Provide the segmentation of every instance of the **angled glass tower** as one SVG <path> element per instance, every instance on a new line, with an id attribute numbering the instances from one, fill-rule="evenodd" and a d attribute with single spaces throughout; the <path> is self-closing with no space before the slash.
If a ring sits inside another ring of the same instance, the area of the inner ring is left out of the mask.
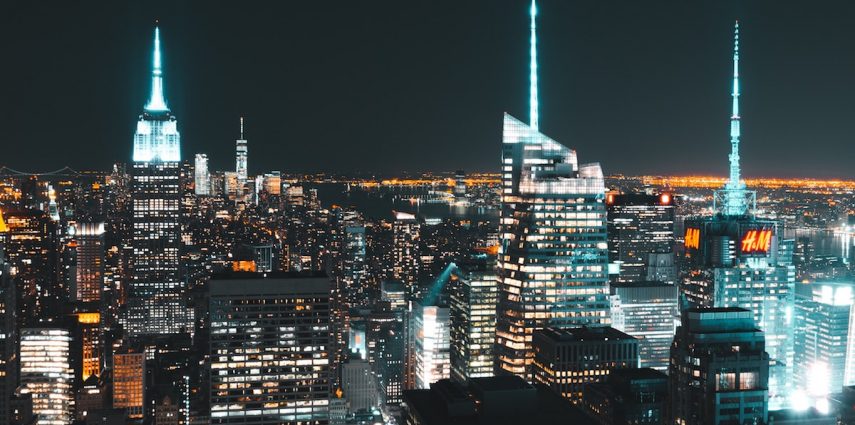
<path id="1" fill-rule="evenodd" d="M 530 126 L 506 114 L 504 118 L 502 168 L 502 194 L 500 224 L 500 244 L 497 261 L 499 296 L 497 315 L 497 368 L 501 371 L 527 378 L 534 355 L 532 348 L 532 334 L 536 330 L 547 326 L 561 328 L 609 324 L 609 317 L 605 191 L 603 175 L 599 164 L 578 164 L 575 151 L 538 132 L 535 17 L 537 10 L 533 1 L 531 7 L 531 85 Z"/>
<path id="2" fill-rule="evenodd" d="M 179 214 L 180 139 L 176 119 L 167 106 L 163 92 L 159 30 L 155 28 L 151 95 L 139 119 L 134 140 L 131 193 L 133 214 L 132 223 L 132 240 L 133 252 L 130 262 L 132 279 L 129 284 L 127 303 L 123 318 L 125 328 L 129 335 L 177 333 L 184 329 L 191 330 L 192 313 L 187 307 L 187 289 L 179 274 L 179 257 L 180 237 Z"/>

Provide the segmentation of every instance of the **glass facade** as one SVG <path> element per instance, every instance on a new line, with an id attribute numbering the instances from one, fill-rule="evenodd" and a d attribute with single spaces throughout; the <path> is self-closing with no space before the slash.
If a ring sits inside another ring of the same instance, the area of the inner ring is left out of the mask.
<path id="1" fill-rule="evenodd" d="M 498 291 L 495 272 L 495 258 L 488 258 L 486 253 L 480 261 L 474 261 L 461 265 L 456 279 L 451 282 L 450 310 L 451 330 L 451 377 L 464 384 L 470 378 L 494 376 L 494 352 L 496 321 L 496 309 L 498 298 Z"/>
<path id="2" fill-rule="evenodd" d="M 449 309 L 445 307 L 423 305 L 417 302 L 413 305 L 413 316 L 415 348 L 415 384 L 417 389 L 428 389 L 433 382 L 450 378 L 450 348 Z"/>
<path id="3" fill-rule="evenodd" d="M 502 197 L 500 219 L 500 244 L 497 261 L 499 292 L 499 306 L 497 314 L 497 348 L 498 368 L 524 378 L 533 357 L 531 340 L 534 330 L 545 327 L 570 327 L 588 325 L 604 325 L 609 323 L 608 258 L 606 227 L 605 189 L 602 172 L 598 164 L 577 165 L 576 153 L 507 114 L 504 119 L 502 173 Z"/>
<path id="4" fill-rule="evenodd" d="M 677 286 L 659 282 L 632 282 L 634 283 L 616 284 L 611 285 L 612 299 L 611 307 L 613 327 L 639 339 L 640 367 L 667 371 L 670 354 L 670 348 L 678 321 L 678 290 Z"/>

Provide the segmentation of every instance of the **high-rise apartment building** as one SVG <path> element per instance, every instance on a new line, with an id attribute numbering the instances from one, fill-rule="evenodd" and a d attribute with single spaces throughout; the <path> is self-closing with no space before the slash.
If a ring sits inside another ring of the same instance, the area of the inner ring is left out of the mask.
<path id="1" fill-rule="evenodd" d="M 105 225 L 101 223 L 78 223 L 73 226 L 73 236 L 76 243 L 76 274 L 72 294 L 74 300 L 82 302 L 96 302 L 101 300 L 101 293 L 104 283 L 104 269 L 105 243 L 104 239 Z"/>
<path id="2" fill-rule="evenodd" d="M 533 339 L 533 347 L 535 355 L 532 365 L 532 381 L 546 385 L 562 396 L 576 403 L 581 401 L 585 385 L 604 381 L 613 370 L 638 368 L 639 348 L 638 340 L 629 335 L 610 327 L 581 327 L 565 329 L 548 328 L 535 331 Z"/>
<path id="3" fill-rule="evenodd" d="M 73 418 L 73 383 L 74 379 L 70 353 L 71 337 L 68 330 L 57 328 L 22 328 L 20 332 L 20 376 L 21 392 L 31 397 L 33 414 L 38 417 L 38 424 L 59 425 L 71 424 Z"/>
<path id="4" fill-rule="evenodd" d="M 395 219 L 393 223 L 393 263 L 392 278 L 404 283 L 407 289 L 408 297 L 412 299 L 420 298 L 421 289 L 419 287 L 419 246 L 420 226 L 415 215 L 402 212 L 395 212 Z"/>
<path id="5" fill-rule="evenodd" d="M 155 38 L 151 96 L 138 122 L 134 140 L 131 194 L 133 204 L 132 211 L 132 252 L 130 260 L 131 279 L 128 283 L 127 303 L 123 322 L 129 336 L 176 333 L 192 329 L 192 310 L 187 307 L 187 291 L 186 284 L 179 275 L 179 252 L 181 245 L 181 233 L 179 219 L 180 136 L 176 119 L 167 106 L 164 97 L 161 64 L 159 29 L 155 28 Z"/>
<path id="6" fill-rule="evenodd" d="M 756 327 L 752 313 L 744 308 L 732 307 L 728 308 L 692 308 L 683 310 L 681 324 L 677 331 L 671 352 L 671 362 L 669 372 L 669 391 L 671 402 L 671 416 L 669 424 L 706 424 L 710 425 L 768 423 L 768 396 L 769 356 L 765 351 L 764 333 Z"/>
<path id="7" fill-rule="evenodd" d="M 655 269 L 659 255 L 674 255 L 674 207 L 673 196 L 669 193 L 654 194 L 636 193 L 615 194 L 610 192 L 606 197 L 608 225 L 609 261 L 617 266 L 619 273 L 609 277 L 613 283 L 636 282 L 647 281 L 651 263 Z M 676 283 L 676 275 L 662 280 L 672 284 Z"/>
<path id="8" fill-rule="evenodd" d="M 504 118 L 502 162 L 502 183 L 498 261 L 499 305 L 497 315 L 497 366 L 504 372 L 526 377 L 534 355 L 531 339 L 535 330 L 547 327 L 563 328 L 587 325 L 593 326 L 609 324 L 608 279 L 608 258 L 606 228 L 605 187 L 602 170 L 597 163 L 579 165 L 575 151 L 543 135 L 539 130 L 537 100 L 535 6 L 533 1 L 530 9 L 531 29 L 531 78 L 530 125 L 526 124 L 506 114 Z"/>
<path id="9" fill-rule="evenodd" d="M 612 298 L 611 303 L 612 327 L 639 339 L 640 368 L 653 368 L 664 372 L 669 368 L 670 348 L 679 318 L 678 313 L 678 290 L 677 286 L 661 282 L 632 282 L 628 283 L 616 283 L 611 285 Z"/>
<path id="10" fill-rule="evenodd" d="M 325 276 L 305 276 L 284 273 L 278 274 L 236 273 L 232 275 L 215 276 L 209 283 L 210 346 L 210 421 L 214 424 L 326 424 L 329 420 L 329 402 L 332 391 L 330 384 L 330 280 Z"/>
<path id="11" fill-rule="evenodd" d="M 211 195 L 211 177 L 209 169 L 208 157 L 207 154 L 202 153 L 198 153 L 195 155 L 194 180 L 194 190 L 196 195 L 201 196 L 207 196 Z"/>
<path id="12" fill-rule="evenodd" d="M 496 322 L 496 310 L 498 299 L 498 292 L 495 269 L 495 257 L 484 254 L 473 257 L 459 266 L 455 279 L 450 282 L 450 297 L 451 377 L 460 382 L 465 382 L 470 378 L 493 376 L 495 356 L 494 350 Z"/>
<path id="13" fill-rule="evenodd" d="M 765 335 L 765 348 L 772 359 L 769 380 L 770 410 L 777 410 L 788 406 L 792 392 L 793 354 L 793 332 L 792 313 L 794 302 L 795 270 L 793 263 L 793 241 L 784 239 L 777 222 L 756 217 L 756 192 L 747 190 L 740 176 L 739 155 L 740 132 L 738 63 L 739 59 L 739 38 L 738 24 L 735 28 L 734 53 L 734 74 L 732 95 L 730 176 L 724 188 L 714 192 L 713 205 L 714 216 L 708 217 L 693 217 L 685 220 L 685 259 L 680 283 L 682 295 L 690 307 L 742 307 L 752 312 L 755 322 Z"/>

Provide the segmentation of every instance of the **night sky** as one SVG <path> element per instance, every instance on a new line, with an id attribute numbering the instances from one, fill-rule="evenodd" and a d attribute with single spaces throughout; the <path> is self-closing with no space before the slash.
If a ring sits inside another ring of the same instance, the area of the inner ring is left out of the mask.
<path id="1" fill-rule="evenodd" d="M 4 58 L 0 72 L 0 163 L 24 171 L 46 171 L 69 165 L 78 169 L 108 169 L 113 162 L 129 160 L 135 123 L 148 96 L 154 21 L 160 19 L 167 101 L 178 119 L 184 158 L 207 152 L 215 169 L 233 169 L 239 115 L 246 115 L 250 170 L 373 172 L 447 170 L 498 171 L 501 148 L 501 119 L 504 111 L 528 121 L 528 0 L 432 1 L 56 1 L 11 0 L 0 5 L 0 48 Z M 539 0 L 540 131 L 577 150 L 581 162 L 600 161 L 606 173 L 726 174 L 729 126 L 732 30 L 734 19 L 740 19 L 744 174 L 751 176 L 855 177 L 855 1 L 693 1 Z"/>

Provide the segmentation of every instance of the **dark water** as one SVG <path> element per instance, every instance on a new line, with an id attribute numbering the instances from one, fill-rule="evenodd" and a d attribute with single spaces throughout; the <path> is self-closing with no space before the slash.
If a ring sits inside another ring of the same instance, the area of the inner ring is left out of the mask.
<path id="1" fill-rule="evenodd" d="M 786 228 L 783 235 L 788 238 L 807 237 L 813 241 L 817 255 L 831 255 L 848 258 L 849 250 L 853 241 L 851 236 L 827 231 L 804 229 L 798 229 Z"/>
<path id="2" fill-rule="evenodd" d="M 433 201 L 439 197 L 432 194 L 428 188 L 379 188 L 363 189 L 354 185 L 348 192 L 346 184 L 332 183 L 314 184 L 308 187 L 318 189 L 318 196 L 323 206 L 328 208 L 332 205 L 338 205 L 344 207 L 353 207 L 368 218 L 373 219 L 391 219 L 393 215 L 392 211 L 397 211 L 415 214 L 421 218 L 461 218 L 477 220 L 489 220 L 498 218 L 498 209 L 490 207 L 469 205 L 461 205 L 439 201 Z"/>

